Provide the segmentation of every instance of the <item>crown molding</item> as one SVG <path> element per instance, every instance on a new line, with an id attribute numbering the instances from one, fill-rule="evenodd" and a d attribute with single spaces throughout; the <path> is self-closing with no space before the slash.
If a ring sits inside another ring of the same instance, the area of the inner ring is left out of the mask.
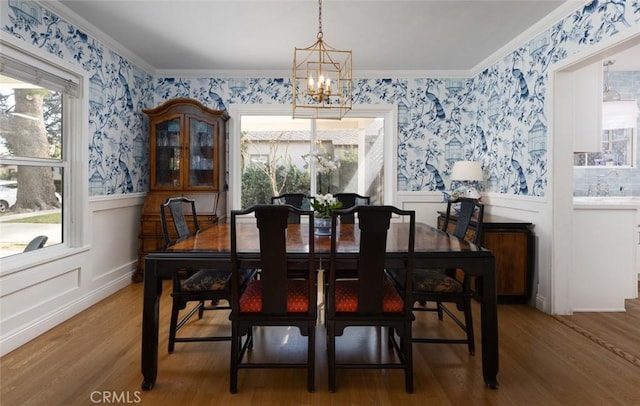
<path id="1" fill-rule="evenodd" d="M 183 77 L 192 78 L 211 77 L 234 78 L 263 78 L 267 77 L 278 78 L 287 78 L 291 76 L 291 71 L 286 70 L 160 70 L 154 67 L 129 50 L 126 46 L 116 41 L 108 35 L 56 0 L 34 0 L 39 4 L 55 13 L 68 22 L 91 35 L 110 49 L 116 52 L 151 75 L 161 77 Z M 379 71 L 375 70 L 366 70 L 354 71 L 353 77 L 357 79 L 390 78 L 455 78 L 466 79 L 473 78 L 487 68 L 511 53 L 516 49 L 551 27 L 551 26 L 587 4 L 589 0 L 568 0 L 543 19 L 510 41 L 498 50 L 469 70 L 434 70 L 430 71 L 414 70 Z"/>
<path id="2" fill-rule="evenodd" d="M 502 47 L 486 58 L 470 70 L 470 77 L 474 77 L 500 60 L 514 52 L 517 48 L 521 47 L 529 41 L 546 31 L 556 23 L 569 16 L 577 10 L 583 7 L 591 1 L 585 0 L 568 0 L 549 14 L 532 26 L 514 38 Z"/>
<path id="3" fill-rule="evenodd" d="M 156 69 L 148 63 L 132 52 L 122 44 L 116 41 L 108 35 L 56 0 L 34 0 L 41 6 L 53 12 L 70 24 L 85 32 L 104 45 L 111 50 L 119 54 L 133 64 L 152 75 L 156 75 Z"/>

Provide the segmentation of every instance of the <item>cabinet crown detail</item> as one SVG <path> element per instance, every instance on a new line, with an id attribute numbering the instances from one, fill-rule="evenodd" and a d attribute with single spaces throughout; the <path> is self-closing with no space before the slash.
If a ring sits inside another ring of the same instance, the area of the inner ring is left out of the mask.
<path id="1" fill-rule="evenodd" d="M 150 117 L 161 116 L 168 113 L 183 112 L 188 112 L 196 110 L 199 110 L 203 113 L 215 117 L 219 117 L 225 121 L 229 120 L 229 116 L 227 112 L 223 110 L 214 110 L 207 107 L 198 101 L 193 99 L 183 98 L 177 98 L 169 100 L 162 104 L 152 109 L 145 109 L 142 111 Z"/>

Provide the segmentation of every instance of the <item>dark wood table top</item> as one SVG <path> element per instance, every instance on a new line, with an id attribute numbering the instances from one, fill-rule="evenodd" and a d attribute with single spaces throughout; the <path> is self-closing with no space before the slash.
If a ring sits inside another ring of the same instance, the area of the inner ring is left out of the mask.
<path id="1" fill-rule="evenodd" d="M 415 255 L 425 254 L 448 253 L 478 255 L 491 255 L 488 251 L 467 241 L 452 237 L 438 229 L 421 223 L 416 223 Z M 179 241 L 164 251 L 168 255 L 200 252 L 226 254 L 230 253 L 230 225 L 226 223 L 220 223 L 201 231 L 195 236 Z M 339 253 L 358 252 L 360 234 L 358 228 L 351 224 L 339 224 L 337 233 Z M 237 224 L 239 251 L 253 252 L 259 249 L 258 233 L 255 224 Z M 308 246 L 301 243 L 306 239 L 302 237 L 308 232 L 308 224 L 289 224 L 287 231 L 287 245 L 290 252 L 308 253 Z M 388 233 L 387 248 L 389 252 L 399 252 L 406 251 L 407 223 L 392 223 Z M 330 236 L 316 236 L 314 242 L 316 255 L 328 256 L 330 249 Z"/>

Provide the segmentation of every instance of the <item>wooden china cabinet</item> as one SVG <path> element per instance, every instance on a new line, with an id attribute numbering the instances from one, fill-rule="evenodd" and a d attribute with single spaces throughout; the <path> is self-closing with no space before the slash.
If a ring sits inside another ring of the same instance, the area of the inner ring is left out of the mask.
<path id="1" fill-rule="evenodd" d="M 199 227 L 203 229 L 217 222 L 226 211 L 225 147 L 226 143 L 228 114 L 224 111 L 212 110 L 195 100 L 180 98 L 168 101 L 153 109 L 143 110 L 150 120 L 150 189 L 146 197 L 142 212 L 139 236 L 139 252 L 137 269 L 133 276 L 134 282 L 141 282 L 143 278 L 145 257 L 148 252 L 155 250 L 164 245 L 161 223 L 160 206 L 167 198 L 175 196 L 184 196 L 195 200 Z M 176 233 L 171 227 L 169 232 Z"/>

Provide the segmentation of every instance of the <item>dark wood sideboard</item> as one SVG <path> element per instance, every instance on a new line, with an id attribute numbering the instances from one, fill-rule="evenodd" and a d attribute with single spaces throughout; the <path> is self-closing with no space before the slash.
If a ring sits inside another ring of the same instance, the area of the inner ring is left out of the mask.
<path id="1" fill-rule="evenodd" d="M 532 223 L 492 215 L 484 213 L 483 234 L 480 238 L 480 245 L 492 251 L 496 259 L 497 277 L 497 286 L 498 302 L 503 303 L 525 303 L 531 298 L 532 292 L 535 253 L 533 227 Z M 439 212 L 438 227 L 442 228 L 445 212 Z M 454 214 L 448 228 L 453 231 L 456 219 Z"/>

